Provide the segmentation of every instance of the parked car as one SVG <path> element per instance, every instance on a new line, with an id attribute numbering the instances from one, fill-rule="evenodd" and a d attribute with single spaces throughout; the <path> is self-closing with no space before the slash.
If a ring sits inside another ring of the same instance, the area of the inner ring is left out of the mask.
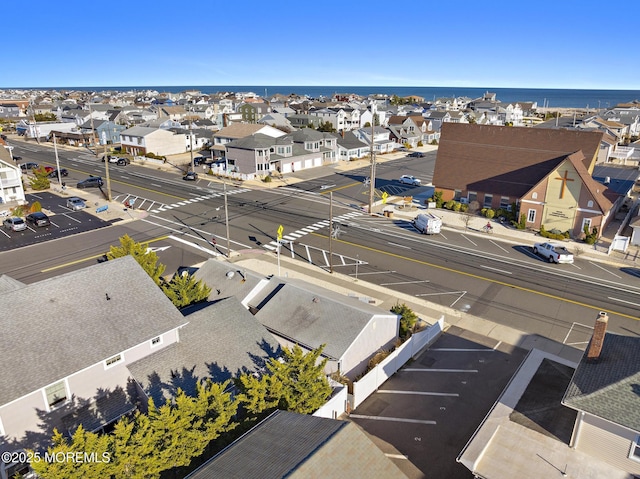
<path id="1" fill-rule="evenodd" d="M 67 208 L 69 208 L 73 210 L 80 210 L 85 208 L 86 206 L 85 202 L 81 199 L 77 197 L 70 197 L 69 199 L 68 197 L 66 204 Z"/>
<path id="2" fill-rule="evenodd" d="M 24 230 L 28 227 L 25 222 L 22 218 L 18 217 L 9 217 L 2 222 L 4 227 L 13 231 L 20 231 Z"/>
<path id="3" fill-rule="evenodd" d="M 48 176 L 50 178 L 57 178 L 58 176 L 58 171 L 59 170 L 55 169 L 49 173 Z M 68 173 L 67 169 L 63 168 L 61 168 L 60 171 L 60 176 L 65 177 L 69 176 L 68 175 Z"/>
<path id="4" fill-rule="evenodd" d="M 20 156 L 13 156 L 13 160 L 16 162 L 21 161 L 22 159 L 22 157 Z"/>
<path id="5" fill-rule="evenodd" d="M 32 170 L 38 168 L 39 166 L 37 163 L 33 162 L 25 162 L 27 163 L 22 163 L 20 166 L 24 173 L 25 171 L 25 174 L 28 170 Z"/>
<path id="6" fill-rule="evenodd" d="M 422 234 L 436 234 L 440 233 L 442 224 L 442 219 L 434 214 L 419 214 L 412 222 L 415 228 L 419 230 Z"/>
<path id="7" fill-rule="evenodd" d="M 49 217 L 45 213 L 41 212 L 34 212 L 26 215 L 26 221 L 34 225 L 35 226 L 40 227 L 49 226 L 51 223 Z"/>
<path id="8" fill-rule="evenodd" d="M 40 168 L 44 170 L 47 174 L 47 175 L 54 171 L 54 168 L 50 166 L 46 165 L 33 169 L 38 169 Z"/>
<path id="9" fill-rule="evenodd" d="M 206 163 L 208 159 L 208 158 L 201 156 L 196 156 L 198 157 L 194 157 L 193 160 L 194 166 L 199 166 Z"/>
<path id="10" fill-rule="evenodd" d="M 413 176 L 409 175 L 402 175 L 399 179 L 398 181 L 403 184 L 406 184 L 416 186 L 420 186 L 421 184 L 421 180 Z"/>
<path id="11" fill-rule="evenodd" d="M 408 155 L 410 157 L 422 158 L 426 156 L 425 153 L 415 151 L 417 152 L 413 152 Z"/>
<path id="12" fill-rule="evenodd" d="M 198 178 L 198 174 L 192 171 L 188 171 L 183 178 L 183 180 L 190 181 L 196 181 Z"/>
<path id="13" fill-rule="evenodd" d="M 92 176 L 88 178 L 77 183 L 77 188 L 81 189 L 88 188 L 92 188 L 96 187 L 98 188 L 102 187 L 103 183 L 102 177 Z"/>
<path id="14" fill-rule="evenodd" d="M 574 257 L 572 253 L 568 251 L 565 247 L 551 243 L 546 242 L 544 243 L 538 243 L 534 244 L 533 249 L 534 254 L 545 257 L 550 263 L 565 263 L 572 264 L 574 261 Z"/>

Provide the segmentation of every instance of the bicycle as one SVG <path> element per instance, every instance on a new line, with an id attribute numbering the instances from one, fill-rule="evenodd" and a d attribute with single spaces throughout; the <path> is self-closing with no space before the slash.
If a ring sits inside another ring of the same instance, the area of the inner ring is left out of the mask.
<path id="1" fill-rule="evenodd" d="M 484 225 L 482 229 L 485 233 L 489 234 L 493 234 L 493 227 L 489 225 Z"/>

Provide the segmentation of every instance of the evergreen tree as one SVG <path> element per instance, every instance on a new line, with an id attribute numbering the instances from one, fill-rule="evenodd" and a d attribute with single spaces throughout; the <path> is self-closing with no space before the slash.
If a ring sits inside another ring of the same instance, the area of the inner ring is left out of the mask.
<path id="1" fill-rule="evenodd" d="M 50 180 L 47 172 L 44 167 L 39 167 L 32 170 L 33 176 L 29 178 L 30 185 L 33 190 L 44 190 L 50 188 Z"/>
<path id="2" fill-rule="evenodd" d="M 129 235 L 124 235 L 120 240 L 121 247 L 111 246 L 109 251 L 106 255 L 108 260 L 131 255 L 149 275 L 153 279 L 156 284 L 160 285 L 162 281 L 161 277 L 166 267 L 162 264 L 157 264 L 158 260 L 158 255 L 154 252 L 149 250 L 147 243 L 136 243 Z"/>
<path id="3" fill-rule="evenodd" d="M 189 274 L 177 274 L 172 277 L 171 282 L 161 285 L 165 294 L 177 308 L 182 308 L 195 303 L 206 300 L 209 296 L 211 289 L 200 280 L 196 280 L 194 276 Z"/>
<path id="4" fill-rule="evenodd" d="M 282 359 L 271 358 L 267 364 L 268 373 L 259 379 L 247 374 L 240 377 L 240 384 L 243 391 L 239 398 L 248 411 L 255 414 L 274 408 L 305 414 L 312 413 L 325 403 L 331 393 L 331 388 L 328 382 L 324 369 L 327 362 L 326 358 L 319 361 L 324 345 L 305 354 L 299 346 L 295 345 L 292 350 L 284 347 Z"/>
<path id="5" fill-rule="evenodd" d="M 411 310 L 405 303 L 400 304 L 398 303 L 391 308 L 391 312 L 392 312 L 401 316 L 400 318 L 399 335 L 402 338 L 408 337 L 417 321 L 418 317 L 416 313 Z"/>

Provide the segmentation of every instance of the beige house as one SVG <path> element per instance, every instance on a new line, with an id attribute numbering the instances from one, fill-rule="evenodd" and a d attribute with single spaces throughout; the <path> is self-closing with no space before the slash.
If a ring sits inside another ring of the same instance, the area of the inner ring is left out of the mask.
<path id="1" fill-rule="evenodd" d="M 181 133 L 175 133 L 165 129 L 136 126 L 121 132 L 121 146 L 130 154 L 136 156 L 142 156 L 147 153 L 151 153 L 162 156 L 185 153 L 187 150 L 186 145 L 188 144 L 186 135 Z"/>

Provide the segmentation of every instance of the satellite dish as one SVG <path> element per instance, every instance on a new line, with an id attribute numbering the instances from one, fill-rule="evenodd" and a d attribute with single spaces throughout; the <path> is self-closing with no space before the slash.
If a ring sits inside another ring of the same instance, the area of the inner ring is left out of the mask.
<path id="1" fill-rule="evenodd" d="M 230 279 L 234 277 L 235 273 L 232 271 L 228 271 L 226 274 L 227 279 Z"/>

